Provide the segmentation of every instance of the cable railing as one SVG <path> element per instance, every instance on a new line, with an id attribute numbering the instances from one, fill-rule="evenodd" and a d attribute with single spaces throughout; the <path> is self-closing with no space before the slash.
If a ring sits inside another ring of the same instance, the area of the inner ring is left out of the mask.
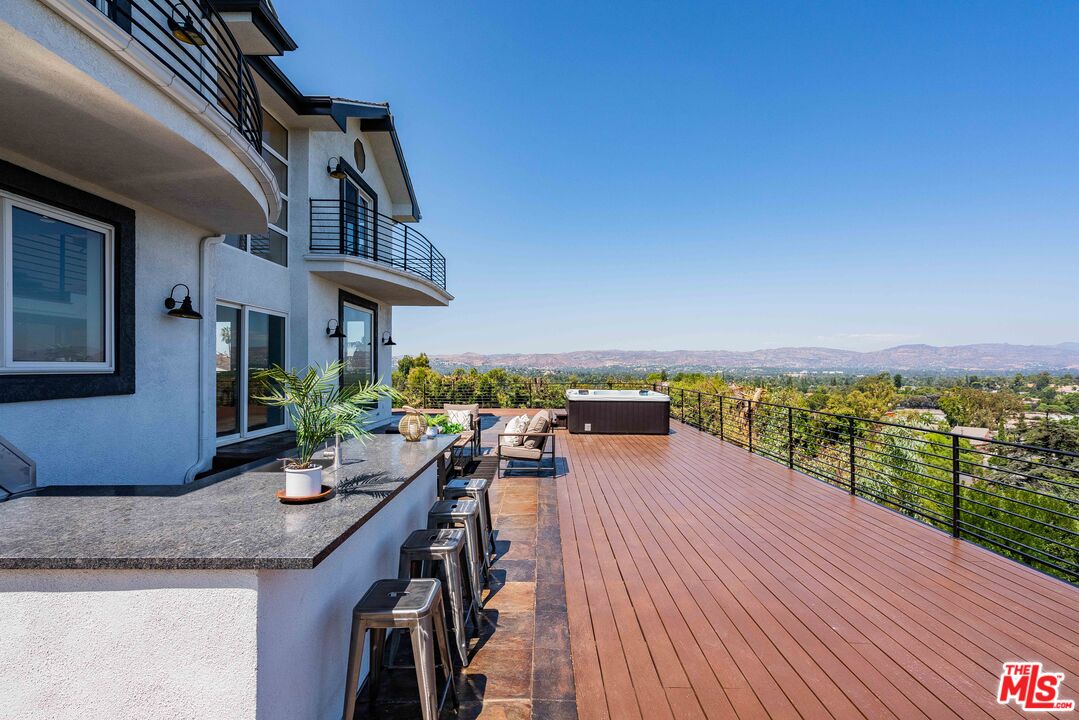
<path id="1" fill-rule="evenodd" d="M 915 519 L 1067 581 L 1079 585 L 1079 454 L 1007 441 L 975 437 L 924 427 L 867 419 L 682 388 L 654 386 L 670 395 L 672 417 L 742 448 Z"/>
<path id="2" fill-rule="evenodd" d="M 419 231 L 388 216 L 373 211 L 363 204 L 337 199 L 310 199 L 310 252 L 317 254 L 337 254 L 361 258 L 414 274 L 446 290 L 446 260 L 440 251 Z"/>
<path id="3" fill-rule="evenodd" d="M 651 389 L 671 396 L 671 417 L 725 441 L 833 486 L 1072 583 L 1079 584 L 1079 454 L 1017 442 L 968 436 L 937 429 L 844 415 L 645 382 L 571 383 L 540 378 L 492 380 L 488 377 L 448 376 L 420 384 L 398 383 L 402 403 L 437 409 L 449 403 L 477 403 L 486 408 L 565 407 L 565 389 Z"/>
<path id="4" fill-rule="evenodd" d="M 88 0 L 172 72 L 176 78 L 224 116 L 259 153 L 262 148 L 262 123 L 261 106 L 253 75 L 245 57 L 225 21 L 207 0 Z"/>

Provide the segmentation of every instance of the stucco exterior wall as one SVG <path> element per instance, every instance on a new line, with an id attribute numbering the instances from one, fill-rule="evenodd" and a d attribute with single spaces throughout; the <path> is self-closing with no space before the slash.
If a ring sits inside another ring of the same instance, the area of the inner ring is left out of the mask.
<path id="1" fill-rule="evenodd" d="M 0 434 L 37 462 L 38 485 L 181 483 L 188 467 L 196 461 L 198 449 L 198 322 L 168 317 L 162 303 L 175 283 L 185 283 L 191 287 L 192 297 L 198 297 L 199 283 L 198 250 L 204 230 L 75 178 L 64 175 L 0 148 L 0 157 L 44 175 L 135 209 L 136 219 L 136 392 L 127 395 L 0 404 Z"/>
<path id="2" fill-rule="evenodd" d="M 134 571 L 8 571 L 0 574 L 0 667 L 5 668 L 0 704 L 0 717 L 11 720 L 47 720 L 98 718 L 114 720 L 150 720 L 178 718 L 224 718 L 246 720 L 256 718 L 258 617 L 257 577 L 254 572 Z"/>
<path id="3" fill-rule="evenodd" d="M 396 577 L 400 545 L 411 531 L 426 527 L 426 514 L 435 499 L 436 473 L 434 465 L 403 490 L 314 570 L 267 571 L 259 572 L 258 620 L 258 716 L 260 720 L 336 720 L 341 717 L 346 664 L 353 606 L 377 579 Z M 295 674 L 300 673 L 311 682 L 304 692 L 296 692 Z M 362 675 L 366 673 L 366 657 Z"/>
<path id="4" fill-rule="evenodd" d="M 435 499 L 436 470 L 433 465 L 416 478 L 314 569 L 269 571 L 149 570 L 11 570 L 0 573 L 0 665 L 5 670 L 0 691 L 0 718 L 15 720 L 108 718 L 112 720 L 172 720 L 176 718 L 218 718 L 234 720 L 327 720 L 340 718 L 353 606 L 376 579 L 396 577 L 399 547 L 410 532 L 426 526 L 426 513 Z"/>
<path id="5" fill-rule="evenodd" d="M 337 317 L 340 286 L 310 272 L 301 261 L 310 244 L 308 217 L 310 199 L 339 198 L 339 180 L 331 178 L 325 168 L 331 156 L 340 156 L 353 165 L 354 143 L 357 138 L 364 143 L 367 160 L 366 170 L 360 174 L 378 195 L 381 202 L 389 202 L 387 190 L 367 139 L 359 132 L 357 120 L 350 120 L 347 133 L 294 129 L 290 131 L 290 259 L 293 294 L 292 316 L 297 330 L 291 339 L 292 358 L 307 358 L 307 362 L 324 364 L 338 359 L 337 341 L 326 338 L 325 330 L 328 320 Z M 376 303 L 379 307 L 376 347 L 378 374 L 381 382 L 390 383 L 392 374 L 392 348 L 381 345 L 381 332 L 392 328 L 392 306 L 376 295 L 353 288 L 344 288 L 349 292 Z M 375 423 L 384 420 L 391 414 L 391 403 L 385 399 L 371 418 Z"/>
<path id="6" fill-rule="evenodd" d="M 388 192 L 375 159 L 373 150 L 365 137 L 359 130 L 359 119 L 350 119 L 345 133 L 335 131 L 327 132 L 310 132 L 308 164 L 310 175 L 310 197 L 319 198 L 337 198 L 339 193 L 338 188 L 338 180 L 331 178 L 326 171 L 326 166 L 330 157 L 337 156 L 344 158 L 349 164 L 355 166 L 354 153 L 354 141 L 359 138 L 364 145 L 366 158 L 366 170 L 359 172 L 363 178 L 379 196 L 379 212 L 389 215 L 390 201 Z"/>

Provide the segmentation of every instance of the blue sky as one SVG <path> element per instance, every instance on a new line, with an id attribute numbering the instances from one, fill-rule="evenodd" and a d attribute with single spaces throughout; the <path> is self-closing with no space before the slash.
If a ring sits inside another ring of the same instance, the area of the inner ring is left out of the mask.
<path id="1" fill-rule="evenodd" d="M 423 214 L 419 228 L 447 255 L 452 306 L 395 310 L 394 334 L 400 352 L 545 352 L 581 349 L 750 349 L 791 345 L 820 345 L 865 350 L 905 343 L 955 344 L 977 342 L 1053 343 L 1079 339 L 1079 27 L 1079 3 L 815 2 L 424 2 L 373 0 L 275 0 L 282 20 L 301 47 L 278 62 L 304 92 L 391 102 Z"/>

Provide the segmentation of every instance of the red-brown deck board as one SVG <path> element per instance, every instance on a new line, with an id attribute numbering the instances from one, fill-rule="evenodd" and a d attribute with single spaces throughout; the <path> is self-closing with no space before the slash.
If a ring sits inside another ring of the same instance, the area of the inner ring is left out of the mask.
<path id="1" fill-rule="evenodd" d="M 567 471 L 556 480 L 578 712 L 581 720 L 637 718 L 1016 718 L 1024 715 L 1013 705 L 999 706 L 994 699 L 1002 662 L 1039 659 L 1051 670 L 1066 673 L 1063 697 L 1079 699 L 1079 590 L 1023 566 L 675 422 L 668 436 L 582 436 L 560 432 L 558 449 Z"/>

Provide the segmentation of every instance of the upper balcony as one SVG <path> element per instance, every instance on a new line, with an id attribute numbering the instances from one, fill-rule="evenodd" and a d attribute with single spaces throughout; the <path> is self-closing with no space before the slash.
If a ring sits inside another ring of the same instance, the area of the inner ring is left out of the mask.
<path id="1" fill-rule="evenodd" d="M 310 199 L 310 251 L 306 258 L 311 270 L 345 286 L 374 295 L 395 305 L 413 305 L 418 306 L 447 305 L 452 299 L 446 288 L 446 261 L 444 256 L 421 232 L 388 216 L 373 211 L 364 205 L 337 199 Z"/>
<path id="2" fill-rule="evenodd" d="M 19 98 L 19 102 L 0 105 L 1 148 L 28 160 L 27 164 L 39 163 L 174 215 L 200 227 L 219 232 L 263 232 L 268 218 L 278 213 L 280 201 L 275 179 L 261 155 L 262 135 L 260 98 L 246 59 L 225 21 L 206 0 L 13 0 L 0 8 L 0 95 Z"/>

